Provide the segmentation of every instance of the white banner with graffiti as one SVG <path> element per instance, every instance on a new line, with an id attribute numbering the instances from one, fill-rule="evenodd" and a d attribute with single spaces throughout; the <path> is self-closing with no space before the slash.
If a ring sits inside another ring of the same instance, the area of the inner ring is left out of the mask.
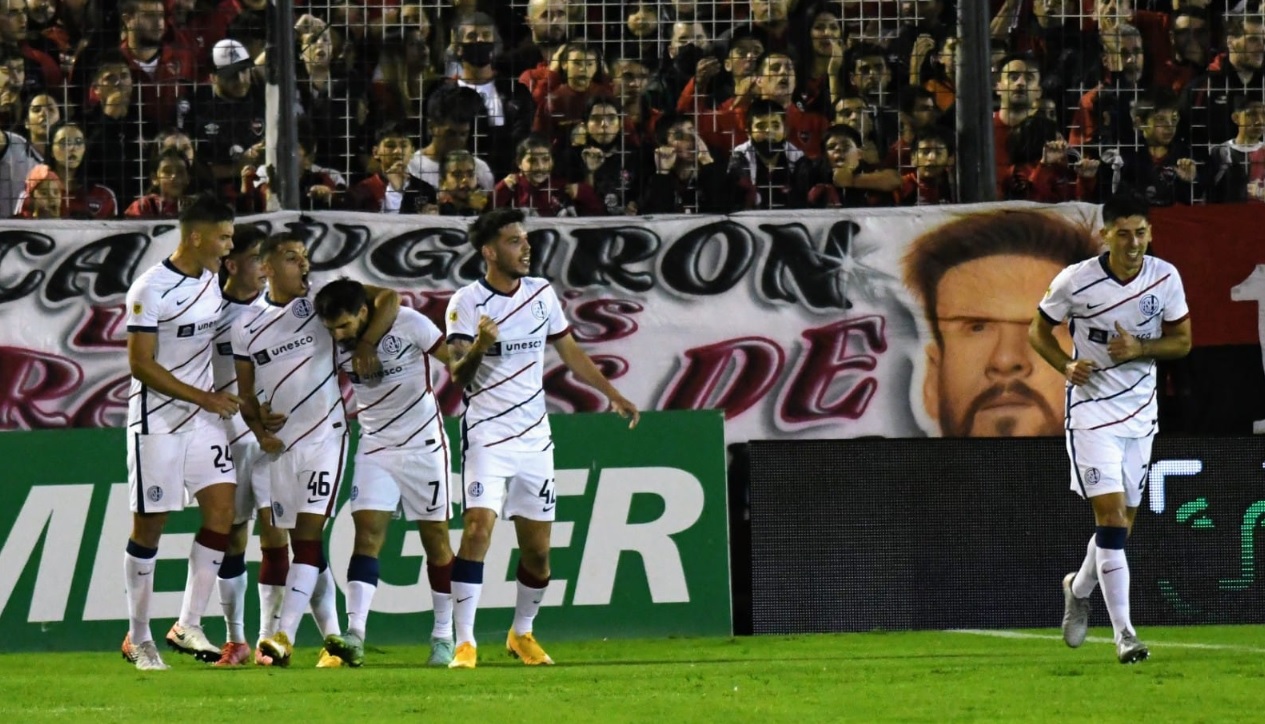
<path id="1" fill-rule="evenodd" d="M 1001 205 L 696 216 L 529 220 L 533 271 L 552 280 L 567 308 L 574 334 L 625 395 L 644 409 L 724 408 L 729 442 L 794 437 L 1058 434 L 1062 420 L 1062 379 L 1027 350 L 1026 326 L 1053 273 L 1095 240 L 1096 207 L 1077 204 L 1053 206 Z M 87 222 L 9 223 L 0 229 L 0 429 L 117 426 L 124 420 L 128 377 L 123 301 L 131 280 L 172 252 L 180 234 L 173 222 L 92 224 Z M 463 219 L 333 213 L 310 215 L 283 213 L 247 219 L 272 231 L 288 228 L 308 243 L 317 283 L 340 275 L 401 290 L 405 301 L 440 323 L 450 293 L 482 275 L 481 259 L 466 242 Z M 545 377 L 552 409 L 561 412 L 603 410 L 602 396 L 573 379 L 554 359 Z M 444 375 L 437 388 L 446 413 L 460 412 L 460 396 Z"/>

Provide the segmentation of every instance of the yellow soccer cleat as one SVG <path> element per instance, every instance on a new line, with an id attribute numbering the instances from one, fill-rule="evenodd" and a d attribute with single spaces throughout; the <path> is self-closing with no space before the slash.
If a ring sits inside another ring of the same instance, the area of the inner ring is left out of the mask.
<path id="1" fill-rule="evenodd" d="M 315 668 L 340 668 L 344 666 L 344 660 L 329 652 L 327 648 L 322 648 Z"/>
<path id="2" fill-rule="evenodd" d="M 293 650 L 293 646 L 285 632 L 278 631 L 271 636 L 260 641 L 259 648 L 264 654 L 271 657 L 273 666 L 288 666 Z"/>
<path id="3" fill-rule="evenodd" d="M 447 667 L 451 669 L 472 669 L 476 668 L 477 662 L 477 648 L 473 643 L 467 642 L 463 642 L 457 646 L 455 653 L 451 661 Z"/>
<path id="4" fill-rule="evenodd" d="M 512 656 L 519 659 L 526 665 L 553 665 L 554 661 L 543 649 L 535 639 L 533 634 L 529 632 L 520 636 L 511 628 L 508 634 L 506 645 L 508 653 Z"/>

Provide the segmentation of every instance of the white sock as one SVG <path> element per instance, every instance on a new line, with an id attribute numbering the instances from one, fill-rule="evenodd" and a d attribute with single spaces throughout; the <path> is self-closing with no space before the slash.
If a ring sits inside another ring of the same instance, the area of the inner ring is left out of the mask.
<path id="1" fill-rule="evenodd" d="M 477 645 L 474 636 L 474 629 L 475 617 L 483 584 L 452 581 L 452 590 L 453 605 L 452 618 L 455 630 L 455 643 L 459 645 L 466 642 Z"/>
<path id="2" fill-rule="evenodd" d="M 1130 582 L 1130 574 L 1124 549 L 1107 549 L 1099 547 L 1096 552 L 1099 579 L 1110 617 L 1116 639 L 1123 633 L 1134 633 L 1130 618 L 1129 586 Z"/>
<path id="3" fill-rule="evenodd" d="M 440 593 L 432 589 L 434 620 L 431 637 L 439 639 L 453 639 L 453 595 L 449 593 Z"/>
<path id="4" fill-rule="evenodd" d="M 131 643 L 135 645 L 152 640 L 152 634 L 150 628 L 150 602 L 154 588 L 153 580 L 156 558 L 138 558 L 125 552 L 125 586 L 128 598 L 129 618 L 129 635 Z"/>
<path id="5" fill-rule="evenodd" d="M 217 583 L 226 625 L 227 641 L 234 643 L 246 643 L 244 619 L 246 592 L 248 583 L 246 574 L 243 573 L 233 578 L 218 578 Z"/>
<path id="6" fill-rule="evenodd" d="M 513 627 L 514 632 L 520 635 L 532 632 L 534 619 L 538 613 L 546 588 L 531 588 L 519 581 L 517 585 L 517 599 Z"/>
<path id="7" fill-rule="evenodd" d="M 259 636 L 260 640 L 270 637 L 275 631 L 275 624 L 280 615 L 280 611 L 284 596 L 285 586 L 259 583 L 258 588 L 260 603 L 260 621 Z"/>
<path id="8" fill-rule="evenodd" d="M 1071 587 L 1074 596 L 1083 599 L 1091 596 L 1098 584 L 1096 535 L 1091 535 L 1087 548 L 1086 555 L 1077 573 L 1072 582 Z"/>
<path id="9" fill-rule="evenodd" d="M 294 644 L 298 626 L 303 615 L 308 609 L 319 574 L 318 567 L 292 561 L 287 577 L 285 591 L 277 620 L 273 627 L 274 632 L 286 634 Z"/>
<path id="10" fill-rule="evenodd" d="M 319 574 L 314 586 L 311 598 L 311 609 L 313 617 L 323 638 L 328 635 L 341 633 L 338 617 L 337 606 L 337 587 L 330 566 L 326 565 L 325 569 Z"/>
<path id="11" fill-rule="evenodd" d="M 190 553 L 188 573 L 179 622 L 181 626 L 201 626 L 201 621 L 218 577 L 218 571 L 225 553 L 208 548 L 194 540 Z"/>
<path id="12" fill-rule="evenodd" d="M 377 586 L 366 582 L 353 580 L 348 582 L 348 588 L 346 594 L 347 618 L 348 622 L 347 631 L 363 640 L 365 636 L 366 624 L 373 597 Z"/>

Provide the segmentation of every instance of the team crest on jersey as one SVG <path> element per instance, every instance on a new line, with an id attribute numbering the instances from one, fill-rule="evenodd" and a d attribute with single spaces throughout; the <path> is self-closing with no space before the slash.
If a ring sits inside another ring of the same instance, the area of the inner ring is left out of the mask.
<path id="1" fill-rule="evenodd" d="M 402 348 L 402 344 L 399 338 L 392 335 L 388 335 L 382 340 L 381 345 L 383 351 L 389 354 L 398 354 Z"/>
<path id="2" fill-rule="evenodd" d="M 274 501 L 272 505 L 273 512 L 274 516 L 278 517 L 282 517 L 284 514 L 284 510 L 283 506 L 280 502 Z"/>
<path id="3" fill-rule="evenodd" d="M 1147 317 L 1151 317 L 1158 313 L 1160 307 L 1158 297 L 1152 294 L 1147 294 L 1141 298 L 1139 304 L 1141 312 Z"/>
<path id="4" fill-rule="evenodd" d="M 141 315 L 143 311 L 143 307 L 141 303 L 138 302 L 133 304 L 132 309 L 132 313 L 137 316 Z"/>
<path id="5" fill-rule="evenodd" d="M 357 500 L 359 494 L 359 490 L 358 486 L 353 486 L 350 493 L 350 501 L 354 501 Z"/>
<path id="6" fill-rule="evenodd" d="M 534 318 L 541 320 L 546 319 L 547 313 L 545 303 L 541 300 L 535 300 L 531 307 L 531 312 Z"/>
<path id="7" fill-rule="evenodd" d="M 476 482 L 471 483 L 468 489 L 470 496 L 474 497 L 478 497 L 482 495 L 484 489 L 481 483 L 476 481 Z"/>
<path id="8" fill-rule="evenodd" d="M 313 312 L 313 308 L 311 302 L 305 298 L 300 298 L 295 302 L 292 310 L 295 317 L 302 319 L 310 317 Z"/>
<path id="9" fill-rule="evenodd" d="M 154 503 L 158 503 L 163 498 L 163 491 L 161 487 L 157 486 L 150 486 L 146 493 L 148 499 Z"/>
<path id="10" fill-rule="evenodd" d="M 1101 472 L 1096 468 L 1091 467 L 1085 470 L 1085 480 L 1087 485 L 1095 485 L 1101 480 Z"/>
<path id="11" fill-rule="evenodd" d="M 458 313 L 456 309 L 449 312 L 448 317 L 449 322 L 454 323 L 458 322 Z"/>

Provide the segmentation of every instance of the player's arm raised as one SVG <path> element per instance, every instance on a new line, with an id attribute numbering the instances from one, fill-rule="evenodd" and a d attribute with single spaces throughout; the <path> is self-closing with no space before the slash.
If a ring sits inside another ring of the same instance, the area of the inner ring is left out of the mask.
<path id="1" fill-rule="evenodd" d="M 256 393 L 254 364 L 250 360 L 237 357 L 235 361 L 235 365 L 239 393 L 241 397 L 241 411 L 243 419 L 258 441 L 265 452 L 278 453 L 284 449 L 284 443 L 270 431 L 264 420 L 265 413 L 272 413 L 259 404 Z"/>
<path id="2" fill-rule="evenodd" d="M 1067 379 L 1075 385 L 1081 385 L 1087 382 L 1094 368 L 1093 363 L 1086 359 L 1074 360 L 1061 346 L 1053 332 L 1054 326 L 1043 314 L 1037 313 L 1029 327 L 1029 341 L 1034 350 L 1054 368 L 1061 371 Z"/>
<path id="3" fill-rule="evenodd" d="M 381 364 L 376 351 L 378 345 L 395 323 L 399 312 L 401 301 L 399 293 L 395 290 L 371 285 L 363 285 L 369 300 L 370 314 L 363 334 L 353 355 L 353 371 L 362 376 L 371 376 L 381 370 Z"/>
<path id="4" fill-rule="evenodd" d="M 578 344 L 569 332 L 554 340 L 553 344 L 560 357 L 569 370 L 581 381 L 597 389 L 607 397 L 613 410 L 623 417 L 630 419 L 629 429 L 634 428 L 639 420 L 639 410 L 633 403 L 625 398 L 609 381 L 583 349 Z"/>
<path id="5" fill-rule="evenodd" d="M 225 419 L 238 413 L 240 400 L 237 396 L 224 392 L 197 389 L 179 380 L 167 369 L 156 361 L 157 334 L 153 332 L 134 331 L 128 333 L 127 344 L 129 367 L 132 376 L 146 386 L 163 395 L 193 403 L 205 410 Z"/>
<path id="6" fill-rule="evenodd" d="M 494 320 L 486 315 L 481 315 L 478 324 L 475 339 L 471 341 L 463 337 L 448 337 L 448 366 L 451 376 L 457 384 L 464 388 L 473 381 L 486 352 L 499 338 L 499 329 Z"/>

